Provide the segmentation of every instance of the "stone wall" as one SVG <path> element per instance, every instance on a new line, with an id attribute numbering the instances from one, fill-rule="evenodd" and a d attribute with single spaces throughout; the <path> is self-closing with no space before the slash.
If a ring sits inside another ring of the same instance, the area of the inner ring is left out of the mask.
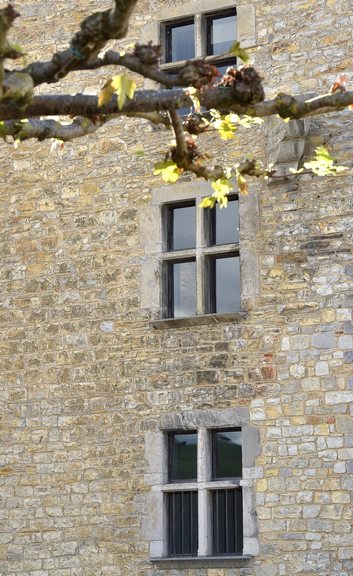
<path id="1" fill-rule="evenodd" d="M 239 322 L 156 331 L 140 303 L 141 263 L 146 259 L 139 220 L 151 202 L 151 190 L 162 182 L 150 174 L 171 136 L 163 130 L 152 130 L 145 122 L 118 119 L 95 135 L 51 150 L 50 143 L 23 143 L 16 149 L 1 143 L 1 304 L 0 543 L 0 574 L 18 576 L 176 576 L 187 572 L 187 576 L 349 576 L 353 569 L 352 501 L 353 423 L 350 407 L 353 400 L 352 304 L 353 300 L 353 214 L 351 177 L 319 179 L 305 176 L 296 181 L 265 185 L 254 182 L 250 194 L 259 194 L 260 218 L 254 241 L 260 265 L 260 290 L 255 307 Z M 243 407 L 250 409 L 250 424 L 259 430 L 261 451 L 251 483 L 256 491 L 260 553 L 245 568 L 161 570 L 149 563 L 148 543 L 141 529 L 146 516 L 145 435 L 158 429 L 161 416 L 172 413 Z M 255 1 L 258 48 L 252 51 L 255 63 L 264 76 L 269 95 L 281 90 L 325 93 L 339 72 L 352 70 L 351 2 L 345 0 L 273 2 Z M 85 14 L 98 4 L 85 0 L 53 3 L 18 0 L 20 15 L 14 36 L 33 55 L 47 58 L 53 49 L 63 48 Z M 325 142 L 342 161 L 351 159 L 353 144 L 351 111 L 312 120 L 303 154 L 310 155 L 316 145 Z M 272 128 L 270 122 L 228 147 L 214 139 L 209 145 L 219 147 L 219 157 L 237 161 L 246 143 L 256 155 L 264 159 Z M 142 0 L 134 16 L 130 36 L 120 47 L 138 39 L 146 22 L 157 19 L 159 11 L 174 2 Z M 61 84 L 87 93 L 104 84 L 109 71 L 73 75 Z"/>

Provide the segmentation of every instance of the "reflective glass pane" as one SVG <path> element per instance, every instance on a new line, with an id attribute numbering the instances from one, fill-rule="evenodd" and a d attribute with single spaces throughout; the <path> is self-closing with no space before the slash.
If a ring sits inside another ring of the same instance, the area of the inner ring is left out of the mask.
<path id="1" fill-rule="evenodd" d="M 210 55 L 215 55 L 224 54 L 229 51 L 229 50 L 236 39 L 236 15 L 234 14 L 218 18 L 209 18 L 210 33 L 210 41 L 208 50 Z"/>
<path id="2" fill-rule="evenodd" d="M 177 207 L 170 208 L 171 211 L 170 216 L 170 229 L 168 233 L 169 243 L 168 250 L 179 250 L 191 248 L 195 248 L 196 244 L 196 211 L 195 204 L 191 206 Z"/>
<path id="3" fill-rule="evenodd" d="M 240 430 L 223 431 L 213 431 L 213 478 L 217 479 L 224 478 L 233 478 L 242 477 L 242 436 Z"/>
<path id="4" fill-rule="evenodd" d="M 194 23 L 191 22 L 166 27 L 167 36 L 166 34 L 167 41 L 166 62 L 176 62 L 176 61 L 192 59 L 195 57 L 194 34 Z"/>
<path id="5" fill-rule="evenodd" d="M 189 262 L 184 262 L 172 264 L 173 272 L 173 283 L 172 287 L 173 291 L 173 317 L 176 318 L 191 316 L 196 316 L 196 261 L 187 261 Z"/>
<path id="6" fill-rule="evenodd" d="M 220 208 L 219 204 L 217 203 L 214 209 L 214 215 L 213 222 L 214 230 L 212 236 L 212 243 L 219 245 L 239 242 L 239 203 L 237 199 L 233 199 L 228 202 L 227 208 Z"/>
<path id="7" fill-rule="evenodd" d="M 225 313 L 240 310 L 240 269 L 239 256 L 231 256 L 233 257 L 219 258 L 215 259 L 215 278 L 214 282 L 215 290 L 214 304 L 216 313 Z"/>
<path id="8" fill-rule="evenodd" d="M 197 480 L 197 432 L 191 433 L 171 433 L 169 443 L 169 457 L 170 473 L 169 478 L 170 482 L 190 480 Z"/>

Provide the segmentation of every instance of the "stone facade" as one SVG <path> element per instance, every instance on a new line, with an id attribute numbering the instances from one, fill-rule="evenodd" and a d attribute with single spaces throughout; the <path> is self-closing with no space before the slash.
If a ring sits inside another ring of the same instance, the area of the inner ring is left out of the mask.
<path id="1" fill-rule="evenodd" d="M 144 121 L 118 119 L 95 135 L 51 150 L 48 143 L 22 143 L 16 150 L 1 143 L 1 303 L 0 544 L 0 574 L 18 576 L 292 576 L 349 576 L 353 570 L 352 494 L 353 482 L 353 349 L 352 345 L 353 261 L 353 213 L 351 176 L 322 179 L 307 177 L 264 185 L 255 181 L 249 193 L 258 196 L 259 216 L 255 230 L 240 230 L 245 248 L 250 238 L 259 262 L 259 291 L 244 317 L 227 322 L 155 329 L 145 295 L 141 305 L 142 270 L 147 258 L 142 225 L 152 204 L 152 190 L 162 183 L 151 173 L 171 137 L 163 130 L 154 130 Z M 247 410 L 251 427 L 258 429 L 260 452 L 247 483 L 255 490 L 259 552 L 243 566 L 164 569 L 149 562 L 149 543 L 144 532 L 150 489 L 146 479 L 145 438 L 159 430 L 163 416 L 223 409 Z M 256 45 L 251 51 L 256 67 L 263 73 L 269 97 L 279 89 L 305 93 L 326 91 L 339 72 L 352 72 L 352 3 L 348 0 L 254 0 Z M 53 49 L 64 47 L 84 16 L 98 4 L 87 0 L 54 2 L 18 0 L 20 15 L 13 34 L 32 56 L 48 57 Z M 353 142 L 351 111 L 313 119 L 296 149 L 307 158 L 317 144 L 326 143 L 341 161 L 351 160 Z M 246 145 L 261 159 L 273 147 L 276 162 L 286 162 L 276 147 L 277 127 L 271 121 L 227 146 L 212 137 L 209 144 L 223 160 L 237 161 Z M 160 11 L 176 4 L 170 0 L 141 0 L 133 18 L 130 35 L 120 48 L 140 39 L 145 23 L 157 21 Z M 91 74 L 73 74 L 61 84 L 88 93 L 103 85 L 109 74 L 107 70 Z M 239 0 L 238 6 L 249 5 L 249 0 Z M 301 160 L 290 155 L 288 162 Z"/>

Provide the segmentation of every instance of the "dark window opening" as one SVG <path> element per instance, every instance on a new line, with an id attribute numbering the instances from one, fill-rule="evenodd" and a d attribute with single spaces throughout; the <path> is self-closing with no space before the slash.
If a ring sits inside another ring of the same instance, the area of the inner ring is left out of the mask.
<path id="1" fill-rule="evenodd" d="M 230 197 L 228 200 L 228 204 L 227 208 L 220 208 L 218 202 L 213 209 L 208 211 L 208 243 L 210 246 L 215 245 L 221 245 L 239 242 L 239 202 L 237 197 Z"/>
<path id="2" fill-rule="evenodd" d="M 166 262 L 167 269 L 166 273 L 167 295 L 167 318 L 182 318 L 196 315 L 197 308 L 196 299 L 196 263 L 195 259 L 172 262 Z"/>
<path id="3" fill-rule="evenodd" d="M 184 492 L 175 492 L 168 494 L 168 512 L 169 520 L 168 524 L 169 528 L 169 556 L 193 556 L 197 555 L 198 547 L 198 495 L 197 491 L 186 491 Z"/>
<path id="4" fill-rule="evenodd" d="M 215 555 L 237 554 L 241 555 L 243 550 L 243 528 L 242 493 L 241 487 L 236 489 L 215 490 L 213 493 L 213 546 Z"/>
<path id="5" fill-rule="evenodd" d="M 221 75 L 222 76 L 218 77 L 217 82 L 219 82 L 221 78 L 222 77 L 223 77 L 229 67 L 235 67 L 237 63 L 236 59 L 235 58 L 232 58 L 228 59 L 222 59 L 219 63 L 218 65 L 217 61 L 215 64 L 217 68 Z"/>
<path id="6" fill-rule="evenodd" d="M 209 313 L 227 313 L 237 311 L 241 309 L 240 281 L 240 263 L 239 254 L 231 254 L 215 256 L 207 258 L 208 282 L 206 285 L 206 298 L 208 302 Z"/>
<path id="7" fill-rule="evenodd" d="M 222 430 L 216 430 L 212 432 L 212 478 L 215 479 L 242 478 L 242 436 L 241 429 L 224 429 Z"/>
<path id="8" fill-rule="evenodd" d="M 197 481 L 197 432 L 182 432 L 178 433 L 169 433 L 169 482 L 191 481 Z"/>
<path id="9" fill-rule="evenodd" d="M 196 248 L 196 210 L 195 203 L 187 203 L 174 206 L 166 207 L 167 215 L 167 245 L 169 251 Z"/>
<path id="10" fill-rule="evenodd" d="M 194 19 L 189 19 L 184 21 L 166 25 L 165 30 L 165 63 L 187 60 L 195 58 L 195 44 Z"/>

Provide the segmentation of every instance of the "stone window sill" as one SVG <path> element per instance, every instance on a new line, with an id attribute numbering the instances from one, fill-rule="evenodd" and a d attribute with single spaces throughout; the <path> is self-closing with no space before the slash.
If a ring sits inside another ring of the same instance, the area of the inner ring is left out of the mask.
<path id="1" fill-rule="evenodd" d="M 150 558 L 150 561 L 161 569 L 190 569 L 198 567 L 203 568 L 226 568 L 248 566 L 253 556 L 247 555 L 242 556 L 223 556 L 191 557 L 177 558 L 173 557 L 155 558 Z"/>
<path id="2" fill-rule="evenodd" d="M 162 319 L 151 321 L 151 325 L 156 329 L 161 329 L 176 328 L 194 326 L 224 323 L 238 322 L 246 318 L 248 312 L 241 311 L 224 314 L 208 314 L 191 317 Z"/>

